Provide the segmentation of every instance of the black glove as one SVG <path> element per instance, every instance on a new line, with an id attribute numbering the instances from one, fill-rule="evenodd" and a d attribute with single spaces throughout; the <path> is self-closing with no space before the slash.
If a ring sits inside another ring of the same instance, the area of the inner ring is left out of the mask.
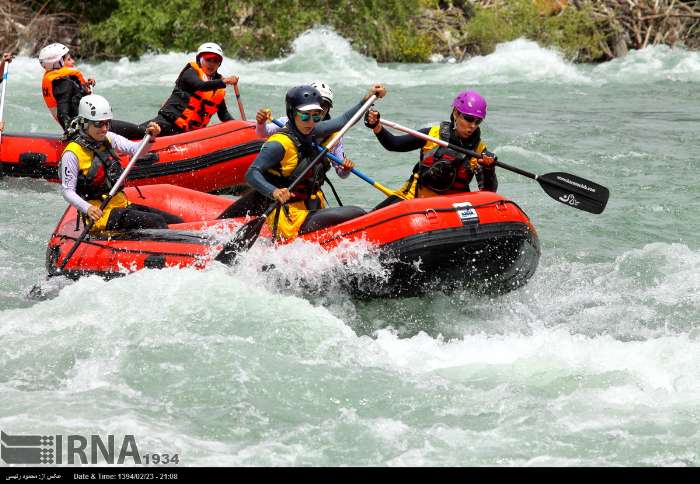
<path id="1" fill-rule="evenodd" d="M 374 124 L 370 124 L 368 120 L 369 118 L 369 114 L 371 110 L 371 109 L 365 112 L 364 121 L 365 126 L 371 129 L 374 129 L 379 123 L 380 117 L 380 113 L 376 111 L 374 111 L 377 115 L 377 120 Z"/>
<path id="2" fill-rule="evenodd" d="M 492 152 L 484 150 L 482 154 L 486 157 L 492 159 L 493 161 L 484 162 L 487 161 L 482 157 L 479 161 L 479 166 L 489 171 L 495 170 L 495 161 L 497 161 L 497 156 Z"/>

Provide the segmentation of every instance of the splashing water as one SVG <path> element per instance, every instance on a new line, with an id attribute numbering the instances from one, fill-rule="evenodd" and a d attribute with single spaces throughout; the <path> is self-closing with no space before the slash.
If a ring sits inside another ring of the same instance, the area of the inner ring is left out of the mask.
<path id="1" fill-rule="evenodd" d="M 446 119 L 453 94 L 466 87 L 476 87 L 489 101 L 489 117 L 482 125 L 482 135 L 501 160 L 537 174 L 556 171 L 572 172 L 608 187 L 612 196 L 604 214 L 591 215 L 552 201 L 535 182 L 499 169 L 499 191 L 526 210 L 538 230 L 543 252 L 538 271 L 525 287 L 495 299 L 463 292 L 358 302 L 345 287 L 350 280 L 382 281 L 382 266 L 369 245 L 347 243 L 330 252 L 300 241 L 275 248 L 261 240 L 233 268 L 214 263 L 205 270 L 146 270 L 107 282 L 95 277 L 42 283 L 47 299 L 27 300 L 30 287 L 44 280 L 45 243 L 66 205 L 54 185 L 32 179 L 0 179 L 0 392 L 0 428 L 11 434 L 134 434 L 142 451 L 179 452 L 181 465 L 331 466 L 606 465 L 695 466 L 699 459 L 700 281 L 697 108 L 700 103 L 700 58 L 697 52 L 654 46 L 597 66 L 571 64 L 559 53 L 522 39 L 500 45 L 494 53 L 457 63 L 381 64 L 354 51 L 348 42 L 328 29 L 314 29 L 296 39 L 292 55 L 272 61 L 244 62 L 226 57 L 221 71 L 241 75 L 240 91 L 249 114 L 266 105 L 281 113 L 287 87 L 321 78 L 335 88 L 337 114 L 357 101 L 371 82 L 385 81 L 390 94 L 376 106 L 385 117 L 415 128 Z M 153 117 L 191 53 L 170 53 L 80 66 L 97 81 L 97 92 L 112 101 L 116 117 L 139 122 Z M 16 58 L 7 87 L 7 131 L 59 132 L 40 99 L 41 70 L 36 59 Z M 361 123 L 345 136 L 346 151 L 361 170 L 388 187 L 400 187 L 418 158 L 416 153 L 386 153 Z M 335 184 L 344 203 L 370 207 L 382 200 L 382 195 L 353 177 Z"/>

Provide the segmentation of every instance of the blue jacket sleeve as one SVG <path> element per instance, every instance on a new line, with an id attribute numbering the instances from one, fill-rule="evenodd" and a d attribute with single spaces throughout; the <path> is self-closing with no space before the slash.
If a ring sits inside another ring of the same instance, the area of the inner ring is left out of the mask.
<path id="1" fill-rule="evenodd" d="M 268 141 L 262 147 L 258 155 L 247 171 L 245 177 L 248 184 L 256 190 L 269 198 L 272 198 L 272 193 L 277 187 L 268 182 L 264 176 L 264 172 L 269 169 L 280 165 L 285 153 L 284 148 L 281 143 L 274 141 Z"/>
<path id="2" fill-rule="evenodd" d="M 393 135 L 388 129 L 383 128 L 379 133 L 374 134 L 384 148 L 389 151 L 400 152 L 407 152 L 422 148 L 426 143 L 426 141 L 409 134 L 405 135 Z M 430 128 L 424 128 L 417 131 L 425 134 L 429 134 Z"/>

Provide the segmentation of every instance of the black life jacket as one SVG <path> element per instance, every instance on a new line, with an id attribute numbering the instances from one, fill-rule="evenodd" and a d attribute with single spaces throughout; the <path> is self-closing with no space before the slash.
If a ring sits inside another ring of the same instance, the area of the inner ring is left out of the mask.
<path id="1" fill-rule="evenodd" d="M 318 154 L 311 145 L 303 144 L 297 133 L 285 126 L 272 136 L 282 135 L 286 136 L 292 143 L 297 155 L 297 164 L 289 176 L 282 176 L 282 170 L 268 169 L 264 175 L 267 181 L 279 188 L 284 188 L 289 187 L 294 180 L 303 172 Z M 330 161 L 326 157 L 316 163 L 294 187 L 292 191 L 294 195 L 289 202 L 301 201 L 302 200 L 307 201 L 315 196 L 323 184 L 325 178 L 325 174 L 330 168 Z M 288 155 L 286 151 L 291 148 L 285 145 L 285 159 Z M 284 163 L 284 158 L 281 163 Z"/>
<path id="2" fill-rule="evenodd" d="M 72 141 L 92 154 L 92 160 L 88 172 L 84 175 L 83 170 L 79 169 L 77 181 L 76 193 L 84 199 L 89 200 L 99 200 L 103 195 L 107 195 L 121 175 L 123 171 L 119 158 L 108 139 L 100 143 L 78 134 Z M 76 153 L 79 159 L 79 168 L 81 154 Z"/>
<path id="3" fill-rule="evenodd" d="M 469 184 L 474 177 L 475 173 L 470 162 L 470 157 L 447 147 L 428 142 L 420 152 L 420 162 L 414 166 L 413 174 L 418 173 L 418 184 L 437 192 L 448 192 L 453 193 L 470 191 Z M 481 152 L 487 147 L 480 141 L 480 129 L 475 131 L 465 145 L 463 141 L 453 134 L 451 122 L 443 122 L 438 126 L 433 126 L 430 131 L 430 135 L 452 144 L 461 144 L 465 149 Z M 477 180 L 481 179 L 481 169 L 477 166 L 476 170 Z"/>

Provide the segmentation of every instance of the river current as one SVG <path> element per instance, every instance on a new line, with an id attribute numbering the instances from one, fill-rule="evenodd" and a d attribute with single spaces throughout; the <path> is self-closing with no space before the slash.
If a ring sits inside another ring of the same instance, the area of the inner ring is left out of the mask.
<path id="1" fill-rule="evenodd" d="M 500 45 L 493 54 L 457 62 L 422 64 L 380 64 L 355 52 L 344 38 L 319 28 L 298 38 L 291 55 L 274 61 L 244 62 L 226 57 L 220 71 L 239 74 L 241 98 L 250 119 L 260 106 L 282 116 L 284 93 L 291 86 L 321 79 L 335 88 L 337 113 L 354 104 L 375 80 L 386 84 L 389 94 L 376 105 L 384 117 L 418 129 L 446 119 L 455 93 L 464 88 L 478 89 L 489 101 L 489 116 L 482 126 L 483 137 L 500 160 L 538 174 L 562 170 L 609 187 L 610 202 L 598 216 L 557 203 L 534 181 L 500 169 L 499 192 L 519 203 L 538 229 L 543 252 L 536 274 L 523 288 L 492 298 L 461 292 L 413 298 L 355 301 L 336 284 L 346 270 L 332 253 L 320 253 L 314 246 L 297 244 L 270 253 L 253 249 L 239 267 L 214 266 L 206 270 L 147 270 L 108 282 L 98 278 L 45 282 L 44 254 L 48 237 L 66 206 L 55 184 L 31 179 L 0 178 L 0 429 L 9 434 L 135 436 L 140 452 L 178 453 L 180 465 L 193 466 L 634 466 L 696 466 L 700 459 L 700 53 L 654 46 L 601 65 L 573 65 L 556 52 L 523 39 Z M 97 81 L 95 92 L 109 98 L 117 118 L 140 122 L 154 116 L 191 53 L 168 53 L 78 66 Z M 10 65 L 4 117 L 9 132 L 59 132 L 43 103 L 39 89 L 42 71 L 36 59 L 20 56 Z M 386 152 L 361 123 L 346 134 L 346 151 L 360 169 L 386 186 L 397 187 L 407 178 L 418 155 Z M 355 177 L 334 183 L 345 203 L 372 207 L 383 195 Z M 27 296 L 34 284 L 42 284 L 51 297 L 38 301 Z M 376 272 L 378 262 L 369 258 L 352 271 Z M 239 117 L 232 91 L 227 98 L 230 110 Z M 276 271 L 258 269 L 272 258 Z"/>

